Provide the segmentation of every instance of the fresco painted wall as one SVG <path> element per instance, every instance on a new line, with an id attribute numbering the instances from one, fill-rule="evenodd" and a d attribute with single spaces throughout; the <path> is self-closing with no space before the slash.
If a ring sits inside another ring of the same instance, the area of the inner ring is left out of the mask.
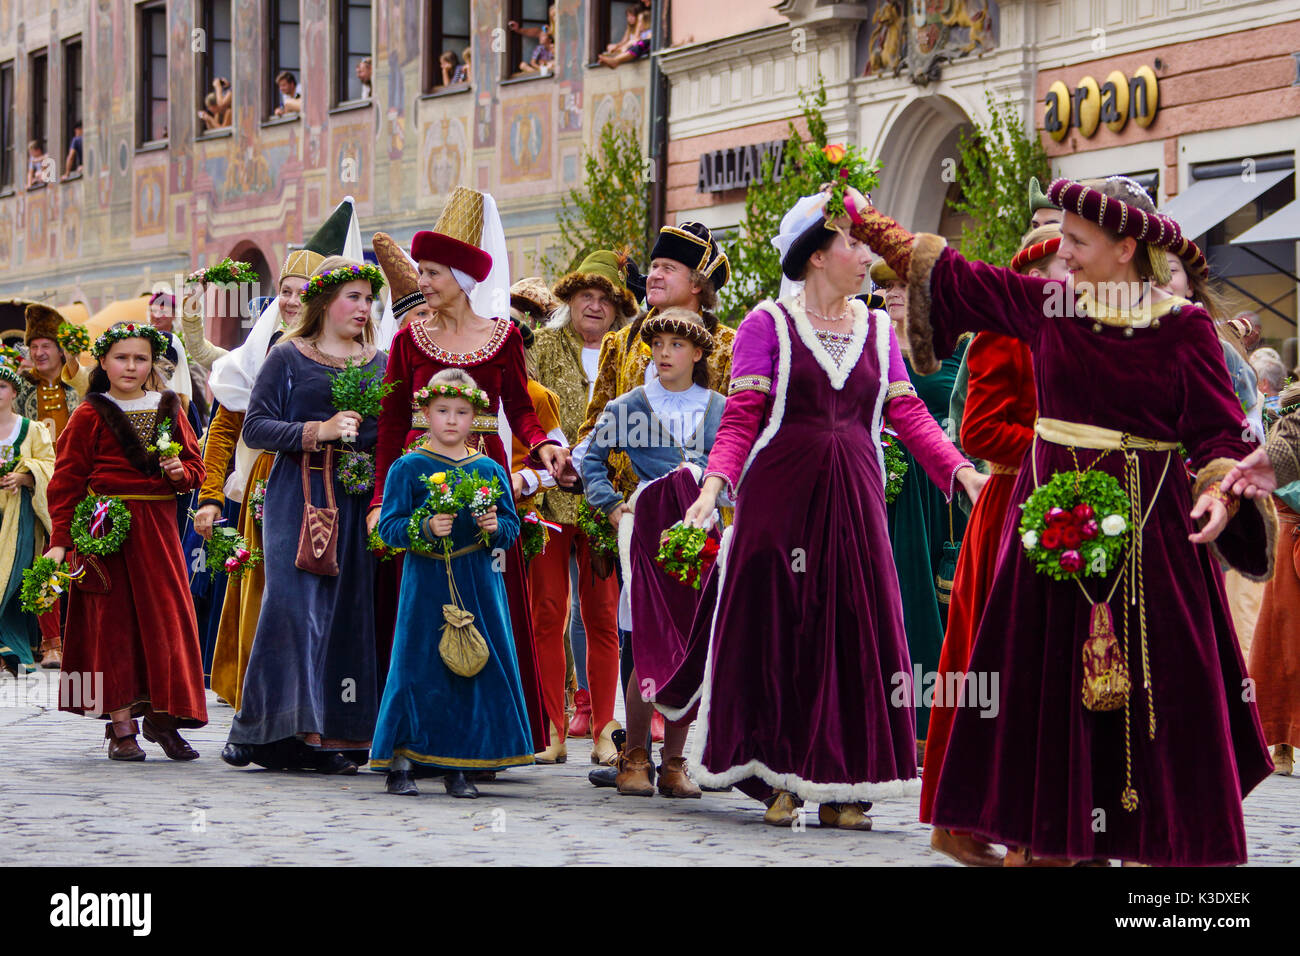
<path id="1" fill-rule="evenodd" d="M 0 194 L 0 297 L 21 296 L 57 304 L 83 300 L 92 313 L 113 300 L 130 297 L 239 250 L 257 249 L 275 271 L 291 243 L 300 243 L 343 196 L 356 198 L 365 240 L 381 229 L 405 242 L 418 228 L 431 228 L 448 192 L 460 183 L 491 191 L 499 200 L 515 275 L 530 274 L 551 243 L 562 195 L 579 182 L 583 148 L 608 118 L 632 122 L 646 136 L 649 67 L 645 60 L 614 70 L 587 67 L 590 0 L 559 0 L 556 71 L 552 76 L 501 83 L 504 54 L 497 52 L 505 21 L 497 0 L 474 0 L 473 81 L 464 91 L 422 94 L 426 0 L 374 0 L 372 101 L 333 110 L 327 97 L 332 46 L 330 0 L 301 0 L 300 56 L 306 93 L 303 115 L 287 121 L 266 120 L 267 67 L 263 52 L 266 0 L 233 0 L 233 124 L 227 130 L 200 134 L 199 61 L 192 48 L 202 0 L 171 0 L 168 4 L 168 142 L 161 148 L 138 148 L 136 105 L 139 65 L 136 4 L 119 0 L 0 0 L 0 62 L 15 64 L 15 187 Z M 30 105 L 29 54 L 48 47 L 50 58 L 48 125 L 55 150 L 62 149 L 62 40 L 80 35 L 83 49 L 84 175 L 29 191 L 24 186 Z"/>

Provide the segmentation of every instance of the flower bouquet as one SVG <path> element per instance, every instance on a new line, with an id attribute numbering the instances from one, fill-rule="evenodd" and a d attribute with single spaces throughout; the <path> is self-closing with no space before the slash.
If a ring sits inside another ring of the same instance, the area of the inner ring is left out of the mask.
<path id="1" fill-rule="evenodd" d="M 256 283 L 260 281 L 258 274 L 250 264 L 225 258 L 213 266 L 196 270 L 187 277 L 187 282 L 194 283 L 225 285 L 244 283 Z"/>
<path id="2" fill-rule="evenodd" d="M 544 520 L 536 511 L 532 510 L 522 515 L 520 536 L 523 555 L 526 561 L 542 553 L 549 541 L 549 531 L 561 531 L 560 525 Z"/>
<path id="3" fill-rule="evenodd" d="M 617 533 L 610 524 L 607 517 L 594 507 L 584 497 L 579 499 L 578 506 L 577 526 L 587 537 L 592 550 L 597 554 L 604 554 L 617 556 L 618 550 Z"/>
<path id="4" fill-rule="evenodd" d="M 476 472 L 461 478 L 461 484 L 466 486 L 462 494 L 472 515 L 477 520 L 493 508 L 504 492 L 496 475 L 485 481 Z M 490 536 L 486 530 L 480 528 L 479 537 L 485 547 L 490 543 Z"/>
<path id="5" fill-rule="evenodd" d="M 57 331 L 57 340 L 60 347 L 70 354 L 75 355 L 90 351 L 93 344 L 89 333 L 84 327 L 63 321 Z"/>
<path id="6" fill-rule="evenodd" d="M 173 424 L 170 418 L 166 418 L 157 424 L 154 444 L 147 445 L 146 450 L 151 453 L 156 453 L 161 460 L 178 457 L 183 447 L 172 439 Z"/>
<path id="7" fill-rule="evenodd" d="M 267 484 L 266 479 L 259 479 L 255 483 L 248 496 L 246 504 L 251 511 L 253 519 L 259 527 L 263 524 L 266 489 Z"/>
<path id="8" fill-rule="evenodd" d="M 44 614 L 57 604 L 60 597 L 74 578 L 70 573 L 67 563 L 57 562 L 50 558 L 37 557 L 30 568 L 23 572 L 20 593 L 20 605 L 22 610 L 37 616 Z"/>
<path id="9" fill-rule="evenodd" d="M 885 483 L 885 499 L 887 504 L 893 503 L 901 491 L 909 466 L 897 436 L 891 432 L 882 431 L 881 442 L 884 453 Z"/>
<path id="10" fill-rule="evenodd" d="M 225 572 L 229 577 L 239 580 L 245 572 L 261 563 L 264 556 L 261 549 L 249 549 L 246 540 L 233 528 L 220 526 L 225 520 L 220 518 L 213 528 L 212 536 L 205 544 L 206 564 L 211 573 Z M 190 512 L 191 520 L 195 513 Z"/>
<path id="11" fill-rule="evenodd" d="M 353 495 L 359 495 L 367 493 L 373 489 L 375 480 L 375 465 L 374 456 L 368 452 L 347 450 L 340 455 L 336 473 L 346 492 Z"/>
<path id="12" fill-rule="evenodd" d="M 865 195 L 878 185 L 879 163 L 868 160 L 865 154 L 856 146 L 841 144 L 829 144 L 819 149 L 807 148 L 799 159 L 805 170 L 814 180 L 822 183 L 822 189 L 829 191 L 830 197 L 825 207 L 824 214 L 830 220 L 846 215 L 844 198 L 848 187 L 853 186 Z"/>
<path id="13" fill-rule="evenodd" d="M 1086 576 L 1106 577 L 1121 565 L 1129 537 L 1128 499 L 1117 478 L 1100 471 L 1057 472 L 1050 481 L 1036 489 L 1023 505 L 1019 531 L 1022 547 L 1037 572 L 1061 581 L 1076 580 Z"/>
<path id="14" fill-rule="evenodd" d="M 661 533 L 659 550 L 656 555 L 656 563 L 678 582 L 696 589 L 700 588 L 700 582 L 717 559 L 718 542 L 703 529 L 690 527 L 679 521 Z"/>
<path id="15" fill-rule="evenodd" d="M 411 550 L 418 554 L 431 555 L 435 552 L 434 544 L 425 539 L 423 529 L 424 520 L 440 514 L 457 514 L 468 502 L 466 496 L 471 486 L 464 480 L 465 474 L 457 468 L 453 473 L 437 472 L 427 476 L 422 480 L 429 492 L 425 502 L 414 510 L 408 522 L 408 535 L 411 542 Z M 441 550 L 445 554 L 451 554 L 451 540 L 448 536 L 440 539 Z"/>
<path id="16" fill-rule="evenodd" d="M 354 411 L 363 418 L 375 418 L 379 416 L 383 399 L 392 391 L 396 384 L 383 381 L 382 373 L 369 372 L 358 362 L 349 362 L 345 368 L 334 375 L 331 385 L 331 393 L 334 406 L 340 411 Z"/>
<path id="17" fill-rule="evenodd" d="M 0 360 L 8 363 L 16 369 L 20 368 L 24 360 L 27 358 L 26 353 L 17 347 L 8 345 L 0 345 Z"/>
<path id="18" fill-rule="evenodd" d="M 8 446 L 0 447 L 0 477 L 3 477 L 15 471 L 22 460 L 17 448 L 12 445 Z"/>

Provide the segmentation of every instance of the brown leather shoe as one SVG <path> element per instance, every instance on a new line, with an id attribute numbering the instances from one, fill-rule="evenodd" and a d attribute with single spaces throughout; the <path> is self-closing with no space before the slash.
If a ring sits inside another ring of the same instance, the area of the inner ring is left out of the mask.
<path id="1" fill-rule="evenodd" d="M 804 802 L 789 791 L 777 790 L 774 794 L 763 819 L 765 823 L 775 826 L 792 826 L 799 818 L 799 811 Z"/>
<path id="2" fill-rule="evenodd" d="M 872 830 L 872 819 L 866 812 L 870 805 L 857 802 L 845 803 L 820 803 L 818 815 L 820 825 L 824 827 L 864 831 Z"/>
<path id="3" fill-rule="evenodd" d="M 977 840 L 969 834 L 959 833 L 940 827 L 933 827 L 929 846 L 934 850 L 944 854 L 965 866 L 1003 867 L 1003 856 L 995 852 L 990 845 Z"/>
<path id="4" fill-rule="evenodd" d="M 143 721 L 143 734 L 146 740 L 158 744 L 170 759 L 184 761 L 197 759 L 200 755 L 176 731 L 174 721 L 170 718 L 164 718 L 158 715 L 147 715 Z"/>
<path id="5" fill-rule="evenodd" d="M 57 670 L 61 668 L 62 659 L 60 650 L 54 648 L 50 648 L 44 652 L 43 656 L 40 662 L 40 667 L 44 669 L 52 669 Z"/>
<path id="6" fill-rule="evenodd" d="M 139 729 L 138 722 L 132 718 L 127 720 L 107 723 L 105 730 L 105 737 L 108 741 L 108 757 L 113 760 L 130 761 L 143 761 L 147 756 L 136 740 Z"/>
<path id="7" fill-rule="evenodd" d="M 1066 858 L 1037 857 L 1027 848 L 1009 848 L 1001 864 L 1005 867 L 1073 867 L 1076 862 Z"/>
<path id="8" fill-rule="evenodd" d="M 649 797 L 654 795 L 655 789 L 652 777 L 653 769 L 649 754 L 644 747 L 636 747 L 619 755 L 616 785 L 619 794 Z"/>
<path id="9" fill-rule="evenodd" d="M 666 759 L 663 763 L 659 777 L 657 787 L 660 794 L 672 798 L 699 798 L 703 795 L 701 788 L 692 781 L 686 772 L 686 762 L 684 757 L 678 756 Z"/>

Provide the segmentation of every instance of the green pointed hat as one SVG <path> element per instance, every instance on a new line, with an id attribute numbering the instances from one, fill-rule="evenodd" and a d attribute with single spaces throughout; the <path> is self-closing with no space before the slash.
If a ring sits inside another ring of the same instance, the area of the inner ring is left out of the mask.
<path id="1" fill-rule="evenodd" d="M 1034 212 L 1040 209 L 1046 208 L 1059 209 L 1043 192 L 1037 178 L 1032 176 L 1029 182 L 1029 196 L 1031 217 Z"/>
<path id="2" fill-rule="evenodd" d="M 281 278 L 290 275 L 307 280 L 324 259 L 330 256 L 342 254 L 354 211 L 352 199 L 344 199 L 307 241 L 302 249 L 289 251 L 280 274 Z"/>

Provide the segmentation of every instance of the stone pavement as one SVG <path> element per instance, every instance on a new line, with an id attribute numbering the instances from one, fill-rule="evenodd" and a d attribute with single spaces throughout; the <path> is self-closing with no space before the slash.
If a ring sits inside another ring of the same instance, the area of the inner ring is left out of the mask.
<path id="1" fill-rule="evenodd" d="M 481 799 L 469 801 L 448 798 L 439 780 L 421 780 L 419 798 L 385 795 L 382 775 L 363 772 L 353 778 L 229 768 L 218 759 L 233 713 L 209 694 L 210 725 L 185 734 L 203 757 L 189 765 L 168 761 L 157 746 L 140 739 L 149 759 L 128 765 L 106 760 L 101 722 L 61 713 L 47 704 L 57 696 L 57 674 L 41 671 L 20 684 L 0 675 L 0 833 L 0 865 L 367 865 L 470 864 L 800 865 L 853 864 L 925 866 L 952 865 L 928 849 L 928 828 L 916 821 L 916 799 L 877 803 L 872 813 L 876 829 L 870 834 L 820 830 L 813 806 L 802 832 L 764 826 L 761 806 L 735 791 L 688 801 L 623 797 L 588 784 L 590 741 L 570 740 L 568 764 L 519 768 L 480 785 Z M 1300 859 L 1300 779 L 1271 776 L 1245 801 L 1252 864 L 1294 864 Z"/>

